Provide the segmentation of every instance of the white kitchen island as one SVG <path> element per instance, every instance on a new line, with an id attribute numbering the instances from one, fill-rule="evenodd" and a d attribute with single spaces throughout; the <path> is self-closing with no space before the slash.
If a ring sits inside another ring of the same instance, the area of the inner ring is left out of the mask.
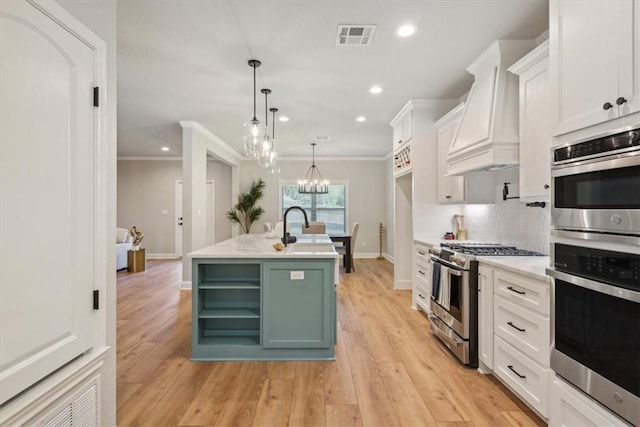
<path id="1" fill-rule="evenodd" d="M 243 235 L 191 253 L 193 273 L 192 314 L 192 360 L 335 360 L 336 292 L 338 256 L 328 235 L 304 235 L 280 252 L 272 248 L 279 238 L 267 238 L 263 235 Z"/>

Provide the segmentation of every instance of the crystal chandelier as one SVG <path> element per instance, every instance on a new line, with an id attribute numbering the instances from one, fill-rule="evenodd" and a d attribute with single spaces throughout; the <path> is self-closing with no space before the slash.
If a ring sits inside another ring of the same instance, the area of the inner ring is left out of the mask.
<path id="1" fill-rule="evenodd" d="M 263 139 L 267 132 L 266 126 L 257 119 L 256 114 L 256 68 L 260 66 L 261 62 L 255 59 L 248 60 L 248 65 L 253 68 L 253 88 L 254 86 L 253 95 L 253 118 L 248 122 L 243 125 L 243 137 L 245 154 L 250 157 L 258 157 L 260 153 L 260 150 Z"/>
<path id="2" fill-rule="evenodd" d="M 277 108 L 270 108 L 269 111 L 271 111 L 273 115 L 272 118 L 272 128 L 271 149 L 268 158 L 265 162 L 267 171 L 269 173 L 275 174 L 280 172 L 280 163 L 276 146 L 275 133 L 275 124 L 276 120 L 275 115 L 278 110 Z"/>
<path id="3" fill-rule="evenodd" d="M 312 164 L 309 168 L 304 180 L 300 180 L 298 183 L 298 192 L 304 194 L 327 194 L 329 190 L 329 182 L 323 179 L 321 174 L 315 163 L 315 147 L 316 143 L 311 143 L 312 149 L 313 151 Z"/>

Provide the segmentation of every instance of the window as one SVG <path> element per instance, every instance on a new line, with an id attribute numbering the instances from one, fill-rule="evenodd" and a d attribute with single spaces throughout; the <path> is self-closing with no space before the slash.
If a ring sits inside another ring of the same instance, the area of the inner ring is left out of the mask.
<path id="1" fill-rule="evenodd" d="M 299 194 L 297 183 L 286 183 L 280 182 L 280 199 L 281 217 L 283 218 L 285 210 L 292 206 L 299 206 L 306 210 L 309 221 L 317 221 L 324 222 L 326 226 L 326 232 L 329 234 L 340 234 L 346 232 L 347 216 L 347 183 L 340 183 L 330 184 L 328 194 Z M 291 211 L 287 217 L 287 221 L 289 228 L 291 234 L 301 234 L 301 230 L 304 220 L 302 213 L 298 211 Z"/>

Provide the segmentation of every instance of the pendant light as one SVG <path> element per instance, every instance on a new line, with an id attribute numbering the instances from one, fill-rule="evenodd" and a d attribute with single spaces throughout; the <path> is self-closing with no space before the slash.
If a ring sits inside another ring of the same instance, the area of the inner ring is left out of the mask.
<path id="1" fill-rule="evenodd" d="M 267 133 L 266 126 L 257 119 L 256 114 L 256 68 L 260 66 L 261 62 L 255 59 L 250 59 L 247 64 L 253 68 L 253 118 L 248 122 L 243 125 L 243 137 L 245 153 L 248 157 L 258 157 L 262 141 L 264 137 Z"/>
<path id="2" fill-rule="evenodd" d="M 268 173 L 276 174 L 280 172 L 280 163 L 276 146 L 275 131 L 275 127 L 276 119 L 275 115 L 278 110 L 277 108 L 271 108 L 268 110 L 272 112 L 272 127 L 271 150 L 269 156 L 268 163 L 266 167 Z"/>
<path id="3" fill-rule="evenodd" d="M 298 192 L 304 194 L 327 194 L 329 190 L 329 182 L 323 179 L 319 170 L 315 164 L 315 147 L 316 143 L 311 143 L 312 149 L 313 151 L 312 164 L 309 168 L 307 173 L 305 179 L 298 182 Z"/>
<path id="4" fill-rule="evenodd" d="M 263 138 L 260 146 L 258 158 L 258 162 L 259 166 L 264 167 L 268 167 L 272 148 L 272 141 L 269 135 L 268 122 L 268 96 L 272 91 L 269 89 L 261 89 L 261 93 L 265 94 L 265 122 L 266 132 Z"/>

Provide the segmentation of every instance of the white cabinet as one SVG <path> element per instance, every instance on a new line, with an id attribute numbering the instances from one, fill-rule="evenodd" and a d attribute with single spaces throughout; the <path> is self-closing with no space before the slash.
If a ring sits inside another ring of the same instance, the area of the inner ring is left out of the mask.
<path id="1" fill-rule="evenodd" d="M 414 256 L 414 275 L 412 295 L 412 306 L 414 309 L 421 310 L 428 314 L 430 311 L 431 280 L 432 270 L 432 262 L 429 256 L 429 246 L 419 243 L 415 243 L 414 247 L 415 251 Z"/>
<path id="2" fill-rule="evenodd" d="M 549 367 L 550 359 L 550 284 L 548 280 L 540 280 L 531 276 L 510 271 L 481 261 L 479 268 L 479 348 L 480 371 L 484 373 L 493 369 L 493 374 L 506 385 L 543 418 L 547 418 L 549 409 L 548 390 L 550 377 L 552 373 Z"/>
<path id="3" fill-rule="evenodd" d="M 478 269 L 478 305 L 478 351 L 480 364 L 479 369 L 482 373 L 489 373 L 493 368 L 493 316 L 494 312 L 493 307 L 493 269 L 480 265 Z"/>
<path id="4" fill-rule="evenodd" d="M 519 76 L 519 137 L 520 141 L 519 194 L 521 201 L 549 200 L 550 190 L 550 162 L 551 132 L 549 123 L 551 118 L 549 106 L 550 100 L 550 94 L 548 64 L 548 40 L 547 40 L 511 67 L 509 71 Z"/>
<path id="5" fill-rule="evenodd" d="M 464 184 L 465 178 L 462 176 L 446 176 L 448 169 L 447 157 L 451 143 L 456 133 L 460 123 L 464 109 L 464 103 L 461 103 L 448 113 L 436 122 L 437 130 L 438 169 L 437 178 L 438 185 L 437 189 L 438 203 L 462 203 L 465 199 Z"/>
<path id="6" fill-rule="evenodd" d="M 568 1 L 552 0 L 550 4 L 550 76 L 553 98 L 552 115 L 558 121 L 552 129 L 554 136 L 563 134 L 640 111 L 640 50 L 638 42 L 640 38 L 640 0 L 616 0 L 602 1 L 580 0 Z"/>
<path id="7" fill-rule="evenodd" d="M 414 132 L 414 104 L 410 101 L 390 123 L 393 129 L 393 149 L 394 163 L 393 161 L 394 175 L 397 176 L 404 175 L 412 170 L 411 157 L 411 142 Z"/>
<path id="8" fill-rule="evenodd" d="M 400 113 L 391 123 L 393 130 L 393 141 L 394 149 L 398 146 L 408 142 L 413 138 L 413 108 L 405 108 Z"/>
<path id="9" fill-rule="evenodd" d="M 629 425 L 618 418 L 598 403 L 559 377 L 555 377 L 551 382 L 550 395 L 549 427 L 593 427 L 614 426 L 625 427 Z"/>

